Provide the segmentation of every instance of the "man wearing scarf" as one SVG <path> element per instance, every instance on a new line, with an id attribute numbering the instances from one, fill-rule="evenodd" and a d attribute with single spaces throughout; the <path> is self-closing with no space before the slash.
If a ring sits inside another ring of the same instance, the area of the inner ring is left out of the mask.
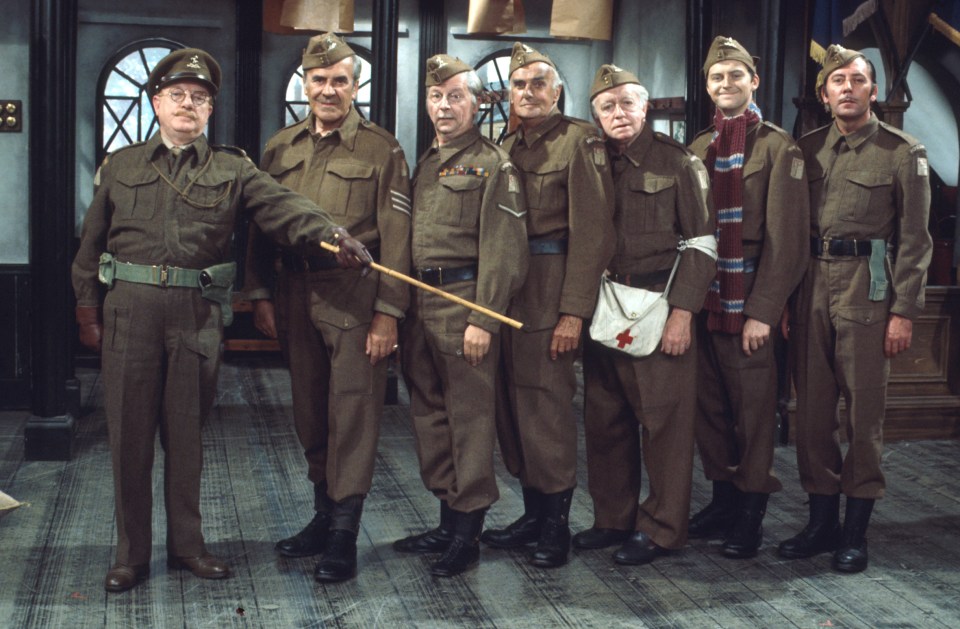
<path id="1" fill-rule="evenodd" d="M 713 126 L 699 134 L 689 148 L 704 160 L 710 174 L 713 202 L 717 215 L 718 271 L 697 324 L 699 340 L 697 443 L 706 477 L 713 482 L 713 500 L 689 521 L 690 538 L 725 536 L 721 552 L 730 558 L 754 557 L 762 541 L 762 522 L 769 494 L 782 489 L 772 470 L 777 394 L 777 374 L 772 337 L 787 299 L 801 279 L 809 256 L 805 232 L 809 217 L 808 191 L 802 156 L 794 140 L 783 130 L 764 120 L 753 98 L 759 82 L 754 59 L 735 39 L 719 36 L 713 42 L 703 66 L 708 94 L 717 106 Z"/>
<path id="2" fill-rule="evenodd" d="M 924 309 L 926 274 L 933 246 L 927 229 L 930 200 L 929 167 L 924 146 L 914 138 L 878 120 L 869 107 L 878 95 L 874 69 L 862 53 L 833 44 L 828 50 L 815 89 L 834 117 L 834 122 L 803 137 L 798 142 L 807 163 L 811 205 L 810 239 L 811 259 L 798 293 L 790 337 L 796 344 L 797 454 L 801 485 L 810 496 L 810 522 L 798 535 L 780 544 L 779 555 L 790 560 L 833 551 L 832 567 L 840 572 L 860 572 L 868 566 L 866 532 L 875 500 L 884 496 L 885 480 L 881 469 L 882 433 L 890 359 L 910 348 L 913 321 Z M 837 405 L 841 392 L 847 407 L 843 423 L 838 422 Z M 839 518 L 840 494 L 846 495 L 845 518 L 841 529 Z M 844 455 L 839 440 L 841 426 L 849 445 Z"/>

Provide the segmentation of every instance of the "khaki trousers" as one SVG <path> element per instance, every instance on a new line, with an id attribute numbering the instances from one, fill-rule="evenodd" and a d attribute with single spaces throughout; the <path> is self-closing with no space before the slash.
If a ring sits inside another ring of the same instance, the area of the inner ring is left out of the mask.
<path id="1" fill-rule="evenodd" d="M 695 335 L 689 350 L 680 357 L 667 356 L 658 349 L 648 357 L 637 359 L 588 341 L 584 349 L 585 427 L 589 491 L 594 503 L 595 527 L 645 532 L 659 547 L 677 549 L 686 543 L 692 480 L 697 347 Z M 646 499 L 638 505 L 641 483 L 641 460 L 646 466 L 650 490 Z"/>
<path id="2" fill-rule="evenodd" d="M 220 362 L 221 318 L 219 306 L 200 297 L 200 290 L 185 288 L 163 288 L 117 281 L 105 298 L 102 373 L 105 384 L 105 404 L 114 478 L 118 536 L 116 562 L 131 565 L 149 564 L 151 553 L 152 481 L 155 437 L 158 429 L 164 454 L 164 498 L 167 515 L 167 552 L 175 556 L 201 556 L 204 551 L 200 509 L 200 480 L 202 465 L 201 427 L 213 404 Z"/>

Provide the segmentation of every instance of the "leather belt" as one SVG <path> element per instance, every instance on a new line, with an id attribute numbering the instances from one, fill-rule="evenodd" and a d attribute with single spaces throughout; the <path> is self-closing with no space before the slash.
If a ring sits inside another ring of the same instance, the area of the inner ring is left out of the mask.
<path id="1" fill-rule="evenodd" d="M 529 251 L 530 255 L 558 255 L 567 253 L 567 239 L 533 239 L 528 241 Z"/>
<path id="2" fill-rule="evenodd" d="M 295 272 L 313 272 L 325 270 L 339 269 L 340 267 L 333 255 L 327 256 L 301 256 L 288 250 L 283 250 L 280 255 L 281 263 L 284 269 Z M 377 247 L 369 250 L 375 261 L 379 259 Z"/>
<path id="3" fill-rule="evenodd" d="M 811 255 L 818 256 L 826 254 L 832 256 L 867 256 L 871 254 L 872 250 L 872 245 L 870 240 L 859 240 L 853 239 L 849 240 L 826 238 L 810 237 Z"/>
<path id="4" fill-rule="evenodd" d="M 477 275 L 477 265 L 471 265 L 469 266 L 450 268 L 443 268 L 441 267 L 433 268 L 415 269 L 415 277 L 422 282 L 435 287 L 442 286 L 446 284 L 476 279 Z"/>
<path id="5" fill-rule="evenodd" d="M 666 269 L 643 274 L 611 274 L 609 277 L 612 281 L 633 287 L 646 287 L 666 282 L 669 278 L 672 269 Z M 758 258 L 744 258 L 744 273 L 755 273 L 756 269 Z"/>
<path id="6" fill-rule="evenodd" d="M 640 288 L 646 287 L 667 282 L 671 272 L 671 268 L 663 270 L 640 274 L 612 274 L 608 277 L 613 281 L 628 286 Z"/>

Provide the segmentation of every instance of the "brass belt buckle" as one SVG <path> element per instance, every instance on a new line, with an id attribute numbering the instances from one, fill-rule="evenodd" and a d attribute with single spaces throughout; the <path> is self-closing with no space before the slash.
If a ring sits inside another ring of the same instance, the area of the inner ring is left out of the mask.
<path id="1" fill-rule="evenodd" d="M 826 254 L 831 254 L 830 247 L 830 237 L 821 237 L 821 255 Z"/>
<path id="2" fill-rule="evenodd" d="M 443 278 L 443 271 L 442 267 L 438 267 L 437 270 L 437 285 L 440 286 L 444 285 Z"/>
<path id="3" fill-rule="evenodd" d="M 167 265 L 160 265 L 159 268 L 160 273 L 159 280 L 159 287 L 166 288 L 168 284 L 169 274 L 169 269 Z"/>

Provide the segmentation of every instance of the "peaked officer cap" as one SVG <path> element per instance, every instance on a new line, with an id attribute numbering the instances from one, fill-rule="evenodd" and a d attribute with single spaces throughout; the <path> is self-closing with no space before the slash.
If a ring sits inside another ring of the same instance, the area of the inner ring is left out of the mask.
<path id="1" fill-rule="evenodd" d="M 221 68 L 214 58 L 208 53 L 200 49 L 194 48 L 185 48 L 172 51 L 155 65 L 148 78 L 147 86 L 147 94 L 152 97 L 164 86 L 177 81 L 186 80 L 198 81 L 207 85 L 214 96 L 218 93 L 221 83 Z"/>

